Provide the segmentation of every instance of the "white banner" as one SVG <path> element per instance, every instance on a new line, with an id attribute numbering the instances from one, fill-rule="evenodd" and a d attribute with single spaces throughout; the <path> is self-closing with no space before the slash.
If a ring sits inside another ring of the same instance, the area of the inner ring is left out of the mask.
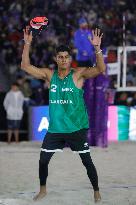
<path id="1" fill-rule="evenodd" d="M 108 75 L 117 75 L 118 74 L 119 66 L 118 62 L 116 63 L 108 63 L 107 65 L 107 69 Z"/>
<path id="2" fill-rule="evenodd" d="M 130 109 L 130 113 L 129 128 L 129 139 L 133 141 L 136 141 L 136 107 L 131 107 Z"/>

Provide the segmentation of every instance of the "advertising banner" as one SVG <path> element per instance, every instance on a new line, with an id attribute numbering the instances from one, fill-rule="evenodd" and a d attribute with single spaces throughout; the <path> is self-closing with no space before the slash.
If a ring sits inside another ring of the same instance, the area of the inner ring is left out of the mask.
<path id="1" fill-rule="evenodd" d="M 108 141 L 121 141 L 130 139 L 131 140 L 136 140 L 136 108 L 134 107 L 128 108 L 130 107 L 124 106 L 109 106 L 108 109 L 108 120 L 107 124 L 108 128 Z M 29 110 L 29 139 L 33 141 L 42 141 L 48 129 L 49 121 L 49 106 L 31 106 Z"/>
<path id="2" fill-rule="evenodd" d="M 130 113 L 129 128 L 129 139 L 133 141 L 136 141 L 136 107 L 131 107 L 130 109 Z"/>
<path id="3" fill-rule="evenodd" d="M 107 123 L 108 129 L 108 141 L 118 141 L 118 119 L 117 110 L 117 106 L 109 106 L 108 109 L 108 125 Z"/>
<path id="4" fill-rule="evenodd" d="M 124 140 L 128 140 L 129 132 L 129 121 L 130 111 L 129 107 L 125 106 L 117 106 L 118 114 L 118 140 L 120 141 Z"/>
<path id="5" fill-rule="evenodd" d="M 35 141 L 39 141 L 43 140 L 44 137 L 48 129 L 49 121 L 49 106 L 33 106 L 29 108 L 29 139 Z"/>

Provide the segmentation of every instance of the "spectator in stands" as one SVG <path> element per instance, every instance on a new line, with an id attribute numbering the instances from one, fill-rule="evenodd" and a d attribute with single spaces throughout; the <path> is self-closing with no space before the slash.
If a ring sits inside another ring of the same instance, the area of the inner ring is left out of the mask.
<path id="1" fill-rule="evenodd" d="M 12 133 L 14 132 L 15 137 L 15 141 L 18 142 L 19 142 L 19 132 L 20 124 L 23 114 L 23 109 L 24 97 L 22 93 L 19 89 L 19 86 L 16 82 L 12 84 L 11 89 L 6 95 L 4 101 L 4 107 L 6 111 L 7 115 L 7 119 L 8 133 L 8 143 L 12 142 L 11 141 Z"/>
<path id="2" fill-rule="evenodd" d="M 126 101 L 127 101 L 127 106 L 131 106 L 132 104 L 132 100 L 134 99 L 130 96 L 129 96 Z"/>
<path id="3" fill-rule="evenodd" d="M 126 82 L 126 86 L 129 87 L 130 87 L 134 86 L 133 82 L 130 80 Z"/>
<path id="4" fill-rule="evenodd" d="M 41 0 L 15 1 L 11 1 L 1 0 L 0 7 L 1 16 L 0 21 L 0 40 L 1 58 L 3 62 L 4 66 L 0 66 L 0 70 L 8 70 L 7 79 L 1 84 L 2 90 L 7 90 L 12 80 L 15 76 L 15 72 L 19 70 L 20 63 L 23 46 L 23 36 L 21 32 L 23 27 L 26 25 L 28 25 L 31 18 L 37 15 L 43 15 L 48 14 L 47 18 L 48 17 L 50 25 L 47 30 L 41 34 L 40 38 L 34 39 L 39 43 L 34 43 L 33 48 L 33 52 L 31 58 L 33 64 L 38 65 L 45 67 L 51 67 L 53 56 L 53 51 L 57 44 L 63 39 L 68 43 L 72 38 L 72 45 L 73 43 L 73 37 L 68 33 L 73 32 L 77 29 L 77 21 L 81 15 L 87 18 L 91 25 L 100 25 L 104 31 L 106 38 L 104 41 L 104 46 L 107 47 L 115 46 L 115 47 L 123 45 L 122 30 L 122 16 L 124 12 L 126 16 L 126 46 L 132 46 L 136 45 L 136 25 L 135 16 L 136 4 L 133 3 L 133 0 L 118 1 L 110 0 L 90 0 L 92 1 L 84 0 L 84 5 L 81 0 L 64 0 L 45 1 Z M 111 53 L 109 57 L 112 62 L 117 59 L 115 53 Z M 135 79 L 130 77 L 127 74 L 127 81 L 132 80 L 135 86 Z M 136 75 L 135 69 L 134 68 L 134 74 L 130 73 L 134 78 Z M 130 64 L 135 61 L 136 58 L 132 59 Z"/>
<path id="5" fill-rule="evenodd" d="M 126 92 L 122 92 L 119 96 L 116 102 L 117 105 L 123 105 L 127 106 L 127 102 L 128 94 Z"/>
<path id="6" fill-rule="evenodd" d="M 78 67 L 83 67 L 87 66 L 88 67 L 93 65 L 93 61 L 92 59 L 94 55 L 94 49 L 92 45 L 90 47 L 90 40 L 88 39 L 92 38 L 92 32 L 89 30 L 87 20 L 83 17 L 79 19 L 79 28 L 80 29 L 76 30 L 74 37 L 74 45 L 77 50 L 77 52 L 76 59 L 78 63 Z"/>
<path id="7" fill-rule="evenodd" d="M 81 14 L 86 17 L 93 24 L 101 25 L 104 31 L 106 37 L 105 46 L 122 46 L 122 20 L 121 22 L 123 10 L 126 14 L 126 42 L 128 46 L 136 45 L 136 40 L 135 36 L 136 32 L 135 13 L 136 6 L 134 3 L 130 3 L 130 0 L 123 1 L 124 6 L 120 2 L 116 1 L 108 1 L 104 0 L 100 1 L 92 1 L 85 0 L 83 5 L 81 0 L 66 0 L 61 2 L 57 0 L 51 1 L 48 0 L 42 4 L 37 0 L 21 1 L 14 2 L 2 0 L 0 7 L 1 14 L 0 25 L 1 23 L 0 32 L 0 46 L 4 52 L 4 56 L 3 60 L 7 63 L 12 64 L 17 70 L 17 65 L 21 64 L 20 63 L 21 57 L 22 40 L 22 35 L 20 31 L 23 27 L 29 23 L 30 17 L 37 15 L 43 15 L 43 12 L 48 14 L 48 16 L 52 29 L 48 28 L 44 34 L 41 37 L 38 43 L 41 50 L 39 53 L 39 57 L 36 53 L 37 48 L 37 44 L 34 45 L 35 53 L 32 54 L 38 58 L 32 57 L 35 62 L 36 60 L 38 65 L 39 65 L 42 50 L 46 49 L 47 55 L 51 50 L 51 54 L 55 44 L 58 44 L 59 37 L 62 35 L 64 36 L 64 32 L 63 27 L 70 25 L 75 31 L 76 27 L 76 22 Z M 45 55 L 46 60 L 47 64 L 49 64 L 50 56 Z M 41 59 L 42 63 L 45 61 L 45 59 Z M 46 44 L 41 43 L 46 40 Z M 41 4 L 43 9 L 41 11 Z M 68 34 L 69 28 L 66 33 Z M 31 16 L 30 15 L 30 9 L 31 11 Z M 122 8 L 124 7 L 124 11 Z M 11 67 L 11 65 L 8 66 Z"/>
<path id="8" fill-rule="evenodd" d="M 133 98 L 131 102 L 131 106 L 136 106 L 136 91 L 133 96 Z"/>
<path id="9" fill-rule="evenodd" d="M 35 101 L 35 105 L 39 106 L 44 104 L 44 91 L 42 86 L 38 86 L 40 87 L 36 87 L 33 93 L 33 100 Z"/>
<path id="10" fill-rule="evenodd" d="M 19 86 L 20 91 L 23 93 L 24 97 L 24 109 L 27 109 L 29 105 L 35 105 L 35 103 L 33 99 L 31 99 L 33 92 L 31 85 L 31 80 L 28 79 L 24 76 L 18 76 L 16 80 Z"/>
<path id="11" fill-rule="evenodd" d="M 44 82 L 43 87 L 44 100 L 44 104 L 47 105 L 49 104 L 49 88 L 48 90 L 49 85 L 48 87 L 48 82 Z"/>
<path id="12" fill-rule="evenodd" d="M 29 79 L 25 79 L 23 85 L 22 90 L 21 90 L 24 95 L 24 96 L 26 99 L 24 100 L 29 100 L 32 94 L 32 90 L 30 84 L 30 80 Z"/>

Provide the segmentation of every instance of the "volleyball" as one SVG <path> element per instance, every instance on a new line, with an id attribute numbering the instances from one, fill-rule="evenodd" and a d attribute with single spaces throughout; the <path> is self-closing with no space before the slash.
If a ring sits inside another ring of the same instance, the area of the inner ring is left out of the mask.
<path id="1" fill-rule="evenodd" d="M 30 20 L 30 31 L 32 31 L 33 35 L 34 36 L 35 36 L 41 33 L 41 31 L 47 27 L 48 25 L 48 18 L 44 16 L 36 16 L 38 17 L 34 17 L 34 18 Z"/>

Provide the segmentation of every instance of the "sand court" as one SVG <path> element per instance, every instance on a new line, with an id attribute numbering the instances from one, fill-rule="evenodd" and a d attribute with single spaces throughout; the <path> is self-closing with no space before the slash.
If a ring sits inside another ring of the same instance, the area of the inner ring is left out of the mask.
<path id="1" fill-rule="evenodd" d="M 69 148 L 65 148 L 63 153 L 56 153 L 51 160 L 49 167 L 49 175 L 47 183 L 48 193 L 46 197 L 38 202 L 34 202 L 32 199 L 34 195 L 38 192 L 39 188 L 38 169 L 38 165 L 41 142 L 21 142 L 18 144 L 12 143 L 9 145 L 4 142 L 0 142 L 0 205 L 28 205 L 32 204 L 39 205 L 93 205 L 93 191 L 86 173 L 86 171 L 82 164 L 78 155 L 73 153 Z M 101 189 L 102 201 L 98 204 L 113 205 L 136 205 L 136 142 L 125 141 L 123 142 L 112 143 L 106 148 L 91 147 L 91 155 L 98 172 L 100 191 Z"/>

